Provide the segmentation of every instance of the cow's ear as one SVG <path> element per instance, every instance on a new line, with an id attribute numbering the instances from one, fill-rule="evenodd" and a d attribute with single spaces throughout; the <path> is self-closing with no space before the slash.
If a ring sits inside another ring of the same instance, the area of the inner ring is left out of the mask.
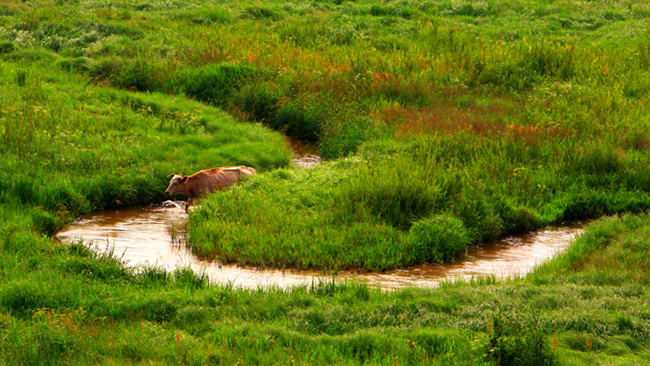
<path id="1" fill-rule="evenodd" d="M 176 175 L 173 174 L 171 174 L 166 177 L 168 178 L 172 178 Z"/>
<path id="2" fill-rule="evenodd" d="M 186 180 L 187 182 L 188 177 L 187 176 L 183 176 L 185 177 L 182 177 L 181 181 L 183 184 Z"/>

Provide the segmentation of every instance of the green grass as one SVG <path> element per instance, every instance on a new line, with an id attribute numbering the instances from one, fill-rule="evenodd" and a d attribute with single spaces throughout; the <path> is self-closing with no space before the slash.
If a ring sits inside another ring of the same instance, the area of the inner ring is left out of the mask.
<path id="1" fill-rule="evenodd" d="M 152 94 L 136 94 L 82 84 L 76 77 L 58 72 L 40 63 L 28 68 L 16 68 L 13 64 L 4 62 L 0 66 L 4 71 L 0 82 L 6 96 L 2 102 L 3 113 L 0 119 L 0 138 L 3 157 L 2 169 L 7 178 L 3 180 L 0 202 L 9 205 L 22 205 L 41 208 L 32 214 L 38 226 L 51 235 L 63 222 L 77 215 L 110 207 L 144 204 L 162 201 L 168 173 L 190 174 L 209 166 L 247 164 L 263 171 L 288 164 L 290 155 L 281 136 L 267 131 L 260 125 L 235 123 L 232 118 L 217 110 L 183 98 Z M 20 74 L 25 78 L 22 86 L 16 79 Z"/>
<path id="2" fill-rule="evenodd" d="M 642 2 L 544 1 L 286 1 L 109 1 L 37 0 L 0 3 L 0 329 L 0 363 L 21 365 L 104 364 L 289 364 L 638 365 L 650 363 L 648 318 L 649 147 L 647 107 L 650 95 L 650 37 L 647 20 L 650 8 Z M 386 269 L 450 260 L 470 246 L 495 238 L 566 221 L 596 219 L 567 251 L 526 278 L 500 282 L 491 277 L 434 289 L 405 289 L 389 293 L 357 283 L 322 282 L 290 289 L 238 290 L 228 286 L 208 286 L 207 280 L 184 268 L 171 273 L 150 267 L 137 274 L 109 256 L 92 253 L 82 243 L 59 245 L 50 236 L 79 215 L 108 208 L 161 202 L 169 173 L 189 174 L 215 165 L 251 165 L 262 174 L 204 201 L 189 219 L 193 251 L 222 260 L 269 267 Z M 294 169 L 283 136 L 267 127 L 317 144 L 328 162 L 307 170 Z"/>
<path id="3" fill-rule="evenodd" d="M 326 157 L 338 157 L 355 151 L 360 144 L 396 129 L 415 128 L 408 122 L 406 126 L 394 125 L 386 112 L 414 108 L 421 113 L 444 115 L 457 112 L 453 104 L 440 106 L 441 101 L 473 102 L 461 109 L 483 107 L 481 121 L 465 120 L 469 115 L 455 116 L 456 124 L 476 126 L 476 122 L 489 121 L 501 126 L 513 123 L 545 128 L 552 122 L 569 129 L 577 128 L 590 135 L 594 128 L 639 118 L 638 109 L 648 99 L 648 36 L 644 18 L 648 12 L 646 5 L 621 2 L 594 4 L 588 1 L 543 3 L 500 1 L 480 5 L 470 2 L 378 3 L 368 0 L 351 2 L 313 2 L 309 4 L 268 0 L 255 5 L 233 2 L 209 3 L 193 1 L 163 5 L 157 2 L 134 4 L 128 1 L 109 4 L 100 0 L 87 5 L 54 4 L 37 10 L 16 2 L 6 5 L 3 53 L 15 58 L 54 57 L 63 69 L 79 72 L 96 81 L 127 89 L 185 94 L 226 109 L 239 118 L 257 120 L 300 138 L 318 140 Z M 492 99 L 499 94 L 528 116 L 511 121 L 501 116 Z M 579 114 L 567 121 L 552 114 L 563 108 L 549 108 L 548 103 L 572 103 Z M 558 93 L 570 94 L 559 100 L 551 97 Z M 27 52 L 34 47 L 39 53 Z"/>
<path id="4" fill-rule="evenodd" d="M 0 344 L 5 362 L 22 364 L 147 363 L 175 363 L 348 364 L 499 364 L 643 364 L 650 358 L 646 306 L 648 295 L 647 250 L 632 250 L 629 243 L 647 243 L 648 215 L 606 218 L 591 225 L 566 254 L 537 270 L 529 279 L 498 283 L 488 281 L 465 284 L 448 284 L 437 290 L 409 289 L 386 293 L 360 284 L 323 282 L 286 290 L 277 289 L 237 290 L 226 286 L 208 287 L 203 279 L 185 270 L 170 274 L 150 268 L 137 276 L 107 256 L 96 255 L 80 244 L 52 247 L 47 240 L 34 240 L 19 259 L 15 257 L 16 249 L 4 247 L 2 256 L 3 286 L 0 295 L 0 332 L 7 341 Z M 573 251 L 582 247 L 599 248 L 591 251 L 581 251 L 582 268 L 563 263 L 575 261 Z"/>
<path id="5" fill-rule="evenodd" d="M 406 267 L 414 264 L 449 261 L 472 246 L 503 236 L 526 232 L 546 225 L 593 218 L 624 212 L 643 212 L 650 207 L 646 182 L 648 159 L 644 151 L 627 158 L 600 146 L 586 146 L 576 149 L 573 142 L 545 136 L 538 146 L 530 146 L 509 134 L 481 137 L 465 133 L 452 136 L 444 135 L 417 139 L 409 143 L 379 142 L 364 145 L 354 158 L 328 163 L 306 170 L 278 170 L 240 186 L 226 194 L 212 197 L 190 219 L 190 239 L 194 252 L 207 257 L 259 266 L 333 269 L 356 269 L 381 270 Z"/>

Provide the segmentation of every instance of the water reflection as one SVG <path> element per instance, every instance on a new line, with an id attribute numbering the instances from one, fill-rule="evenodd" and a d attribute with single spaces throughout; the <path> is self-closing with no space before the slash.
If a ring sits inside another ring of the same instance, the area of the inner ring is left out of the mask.
<path id="1" fill-rule="evenodd" d="M 298 285 L 307 285 L 322 278 L 332 278 L 315 271 L 273 270 L 262 270 L 234 265 L 223 265 L 218 262 L 201 260 L 193 255 L 184 245 L 184 226 L 187 219 L 182 203 L 169 201 L 165 206 L 128 208 L 102 212 L 86 217 L 71 225 L 56 236 L 63 241 L 83 240 L 92 243 L 95 250 L 105 250 L 112 247 L 115 254 L 132 267 L 153 266 L 170 270 L 189 266 L 198 273 L 205 272 L 213 283 L 231 284 L 236 287 L 253 288 L 275 286 L 286 288 Z M 401 288 L 409 286 L 434 287 L 442 281 L 490 275 L 500 278 L 526 275 L 534 266 L 550 258 L 567 247 L 575 236 L 582 231 L 578 226 L 573 227 L 551 228 L 521 236 L 493 242 L 471 251 L 455 262 L 441 265 L 425 265 L 383 273 L 366 273 L 344 272 L 337 274 L 336 278 L 358 280 L 387 289 Z"/>
<path id="2" fill-rule="evenodd" d="M 493 276 L 499 279 L 512 278 L 526 275 L 538 265 L 554 256 L 568 247 L 576 235 L 582 232 L 579 225 L 575 226 L 548 228 L 517 237 L 511 237 L 491 242 L 472 250 L 454 262 L 438 265 L 423 265 L 410 268 L 397 270 L 386 274 L 367 274 L 362 276 L 370 283 L 386 284 L 390 288 L 410 286 L 430 287 L 438 285 L 441 281 L 468 280 L 480 276 Z"/>

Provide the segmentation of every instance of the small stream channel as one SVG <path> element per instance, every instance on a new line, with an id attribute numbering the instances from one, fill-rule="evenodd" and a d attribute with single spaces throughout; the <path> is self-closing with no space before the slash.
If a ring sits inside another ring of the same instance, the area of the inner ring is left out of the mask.
<path id="1" fill-rule="evenodd" d="M 138 268 L 153 266 L 171 271 L 177 268 L 191 267 L 196 273 L 205 273 L 213 284 L 231 284 L 235 287 L 252 289 L 274 286 L 285 288 L 301 285 L 309 285 L 320 280 L 331 280 L 331 275 L 325 275 L 317 271 L 277 270 L 251 268 L 237 265 L 223 265 L 216 261 L 207 261 L 194 256 L 185 244 L 184 229 L 188 216 L 184 209 L 184 202 L 167 201 L 163 205 L 148 207 L 133 207 L 96 213 L 82 218 L 57 234 L 56 238 L 64 242 L 82 240 L 97 251 L 111 251 L 128 266 Z M 425 287 L 436 287 L 443 281 L 466 280 L 480 276 L 493 276 L 501 279 L 526 275 L 537 265 L 549 259 L 567 247 L 582 230 L 580 225 L 561 227 L 550 227 L 523 235 L 495 241 L 474 249 L 452 263 L 436 265 L 421 265 L 384 273 L 360 273 L 352 271 L 336 273 L 337 280 L 357 280 L 386 289 L 395 289 L 412 286 Z M 287 140 L 294 152 L 293 162 L 299 167 L 308 168 L 321 162 L 317 150 L 304 143 Z"/>
<path id="2" fill-rule="evenodd" d="M 286 288 L 299 285 L 308 285 L 320 279 L 327 280 L 331 278 L 316 271 L 276 270 L 259 269 L 234 265 L 223 265 L 215 261 L 205 261 L 194 256 L 186 246 L 182 234 L 187 216 L 181 203 L 168 201 L 165 205 L 152 207 L 136 207 L 100 212 L 84 218 L 70 225 L 56 236 L 63 242 L 78 240 L 91 243 L 95 251 L 111 250 L 130 267 L 154 266 L 170 270 L 189 266 L 198 273 L 206 272 L 212 283 L 231 284 L 235 287 L 252 288 L 275 286 Z M 411 286 L 434 287 L 447 280 L 464 280 L 479 276 L 493 276 L 500 278 L 523 276 L 543 261 L 547 260 L 566 248 L 581 230 L 579 226 L 548 228 L 517 237 L 512 237 L 492 242 L 472 250 L 454 262 L 440 265 L 423 265 L 382 273 L 339 272 L 336 279 L 360 280 L 387 290 Z"/>
<path id="3" fill-rule="evenodd" d="M 302 168 L 307 168 L 321 163 L 321 159 L 320 154 L 317 148 L 311 144 L 301 141 L 287 138 L 286 142 L 293 152 L 293 163 Z"/>

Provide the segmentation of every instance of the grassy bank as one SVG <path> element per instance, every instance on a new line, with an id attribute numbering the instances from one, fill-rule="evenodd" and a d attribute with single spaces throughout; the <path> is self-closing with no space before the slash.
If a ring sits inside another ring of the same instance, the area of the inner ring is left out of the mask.
<path id="1" fill-rule="evenodd" d="M 499 283 L 486 279 L 465 285 L 448 285 L 436 290 L 408 290 L 386 293 L 363 285 L 322 283 L 290 289 L 238 290 L 226 287 L 208 287 L 203 279 L 186 270 L 169 273 L 152 269 L 135 276 L 114 260 L 91 253 L 82 245 L 56 246 L 30 232 L 15 233 L 10 247 L 5 239 L 1 260 L 0 325 L 2 363 L 12 364 L 222 364 L 345 364 L 428 364 L 613 365 L 645 364 L 650 361 L 650 346 L 647 305 L 648 215 L 607 218 L 590 226 L 568 252 L 526 279 Z"/>
<path id="2" fill-rule="evenodd" d="M 76 76 L 61 72 L 44 60 L 23 66 L 10 62 L 0 62 L 0 92 L 3 96 L 0 120 L 0 149 L 3 157 L 0 167 L 6 178 L 1 181 L 0 203 L 13 207 L 33 207 L 33 219 L 39 230 L 51 235 L 64 223 L 80 214 L 112 207 L 155 203 L 163 200 L 168 174 L 181 172 L 187 174 L 212 166 L 243 164 L 254 166 L 262 171 L 287 165 L 291 157 L 280 134 L 270 132 L 260 125 L 235 123 L 232 118 L 220 111 L 183 98 L 168 97 L 158 94 L 136 94 L 88 85 Z"/>
<path id="3" fill-rule="evenodd" d="M 460 2 L 356 1 L 102 1 L 6 1 L 0 4 L 0 271 L 0 363 L 26 365 L 97 364 L 305 364 L 622 365 L 650 363 L 648 298 L 649 140 L 647 134 L 650 54 L 647 20 L 650 8 L 641 2 L 523 1 Z M 194 252 L 258 266 L 385 269 L 448 260 L 485 240 L 565 221 L 599 218 L 568 251 L 527 278 L 501 282 L 488 278 L 431 290 L 409 289 L 388 293 L 356 283 L 319 283 L 287 290 L 270 288 L 254 291 L 208 286 L 206 279 L 184 268 L 170 273 L 150 267 L 137 275 L 114 259 L 91 252 L 81 243 L 61 246 L 50 239 L 57 229 L 80 214 L 113 207 L 161 202 L 169 173 L 189 173 L 212 166 L 246 164 L 263 173 L 223 193 L 215 194 L 191 215 L 190 227 Z M 318 144 L 329 163 L 306 170 L 289 168 L 290 156 L 282 136 L 263 125 Z"/>

